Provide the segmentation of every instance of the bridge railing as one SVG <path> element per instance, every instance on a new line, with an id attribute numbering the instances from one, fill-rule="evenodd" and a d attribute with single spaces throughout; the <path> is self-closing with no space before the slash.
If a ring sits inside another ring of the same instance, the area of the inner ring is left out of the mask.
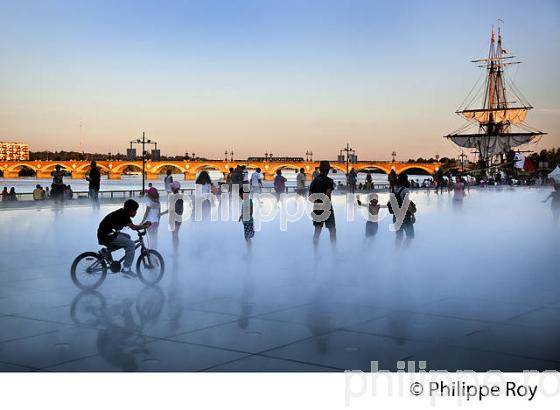
<path id="1" fill-rule="evenodd" d="M 139 198 L 143 197 L 143 191 L 140 189 L 125 189 L 121 190 L 115 190 L 99 191 L 99 199 L 103 200 L 122 199 L 123 201 L 130 198 Z M 34 201 L 32 191 L 31 192 L 17 193 L 16 194 L 17 201 L 1 201 L 0 204 L 3 205 L 9 206 L 10 203 L 21 201 Z M 80 201 L 89 200 L 88 195 L 88 191 L 73 191 L 72 199 L 66 199 L 66 201 Z M 364 193 L 368 192 L 381 191 L 388 189 L 390 185 L 387 183 L 376 183 L 373 190 L 360 190 L 356 189 L 356 192 Z M 263 186 L 261 192 L 266 193 L 274 193 L 275 191 L 273 186 Z M 184 188 L 180 190 L 181 193 L 190 195 L 194 194 L 195 188 Z M 337 192 L 346 192 L 347 190 L 345 185 L 338 185 L 335 190 Z M 286 193 L 292 193 L 296 192 L 296 186 L 286 186 Z M 38 203 L 51 200 L 53 198 L 47 198 L 42 201 L 35 201 Z"/>

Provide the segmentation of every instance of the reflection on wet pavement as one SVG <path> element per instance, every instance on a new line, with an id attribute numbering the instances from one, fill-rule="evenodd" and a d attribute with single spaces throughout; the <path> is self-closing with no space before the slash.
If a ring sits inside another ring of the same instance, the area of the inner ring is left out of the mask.
<path id="1" fill-rule="evenodd" d="M 557 318 L 560 313 L 560 278 L 557 267 L 558 227 L 552 227 L 547 207 L 529 206 L 548 194 L 543 190 L 521 190 L 502 192 L 472 192 L 459 212 L 451 207 L 449 196 L 420 193 L 414 199 L 419 209 L 415 242 L 397 252 L 387 217 L 372 242 L 364 242 L 364 221 L 344 222 L 344 209 L 337 203 L 338 244 L 333 253 L 324 232 L 319 255 L 313 255 L 311 222 L 307 219 L 292 224 L 282 233 L 274 222 L 264 225 L 255 237 L 251 255 L 246 252 L 241 225 L 235 222 L 211 223 L 184 222 L 177 251 L 173 251 L 171 232 L 160 226 L 159 247 L 168 267 L 158 286 L 147 286 L 112 273 L 98 290 L 80 292 L 71 282 L 68 270 L 74 257 L 85 250 L 96 250 L 95 229 L 100 217 L 116 206 L 104 205 L 99 215 L 87 207 L 68 207 L 59 215 L 47 209 L 0 211 L 0 371 L 341 371 L 347 369 L 370 370 L 370 362 L 377 359 L 383 369 L 395 370 L 397 360 L 426 360 L 428 369 L 560 370 L 560 331 Z"/>

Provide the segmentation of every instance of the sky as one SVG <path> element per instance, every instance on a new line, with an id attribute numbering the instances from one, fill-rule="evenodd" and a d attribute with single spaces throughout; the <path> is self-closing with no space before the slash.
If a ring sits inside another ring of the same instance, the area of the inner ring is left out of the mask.
<path id="1" fill-rule="evenodd" d="M 560 146 L 560 1 L 451 1 L 297 0 L 99 1 L 0 0 L 0 140 L 28 142 L 31 150 L 76 150 L 90 152 L 125 152 L 129 141 L 145 133 L 158 143 L 163 155 L 180 155 L 187 152 L 211 158 L 222 158 L 226 150 L 235 152 L 235 158 L 261 155 L 304 156 L 307 150 L 314 152 L 314 159 L 333 158 L 348 141 L 360 159 L 389 160 L 394 150 L 398 159 L 460 155 L 460 150 L 442 137 L 465 124 L 454 112 L 482 73 L 470 60 L 484 57 L 488 51 L 491 30 L 500 18 L 504 47 L 524 63 L 513 67 L 511 76 L 534 108 L 527 117 L 528 124 L 548 133 L 532 150 Z"/>

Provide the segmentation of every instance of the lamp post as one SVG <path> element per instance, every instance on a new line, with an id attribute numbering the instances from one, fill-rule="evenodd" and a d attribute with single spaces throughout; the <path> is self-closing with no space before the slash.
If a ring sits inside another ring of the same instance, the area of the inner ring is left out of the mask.
<path id="1" fill-rule="evenodd" d="M 224 154 L 225 161 L 229 160 L 228 159 L 228 156 L 229 152 L 226 150 Z"/>
<path id="2" fill-rule="evenodd" d="M 339 158 L 339 162 L 342 163 L 346 163 L 346 170 L 347 188 L 349 185 L 349 165 L 350 163 L 355 164 L 356 162 L 356 155 L 355 150 L 350 147 L 348 142 L 345 148 L 341 149 L 340 151 Z"/>
<path id="3" fill-rule="evenodd" d="M 465 155 L 462 149 L 460 156 L 461 170 L 461 178 L 463 178 L 464 171 L 465 157 L 467 157 L 466 153 Z"/>
<path id="4" fill-rule="evenodd" d="M 392 155 L 392 163 L 395 163 L 396 159 L 396 155 L 397 155 L 396 151 L 393 151 L 391 155 Z"/>
<path id="5" fill-rule="evenodd" d="M 142 195 L 144 194 L 145 188 L 145 173 L 146 153 L 145 146 L 148 145 L 155 145 L 156 148 L 158 143 L 149 139 L 146 139 L 145 134 L 145 132 L 142 133 L 142 138 L 131 141 L 130 142 L 131 148 L 133 144 L 141 144 L 142 146 Z"/>

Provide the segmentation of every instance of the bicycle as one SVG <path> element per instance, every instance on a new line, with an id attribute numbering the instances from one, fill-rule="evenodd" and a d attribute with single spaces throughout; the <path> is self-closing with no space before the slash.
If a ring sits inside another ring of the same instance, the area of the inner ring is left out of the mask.
<path id="1" fill-rule="evenodd" d="M 122 263 L 125 258 L 124 256 L 118 260 L 114 260 L 111 253 L 119 248 L 109 246 L 103 248 L 97 252 L 85 252 L 76 257 L 71 266 L 71 278 L 75 285 L 80 289 L 89 290 L 95 289 L 101 285 L 105 279 L 109 269 L 114 273 L 120 272 Z M 135 250 L 140 248 L 139 256 L 136 265 L 136 272 L 139 278 L 144 284 L 153 285 L 159 282 L 163 277 L 165 266 L 163 258 L 160 253 L 155 250 L 147 248 L 144 243 L 143 236 L 146 235 L 146 229 L 138 230 L 138 238 L 135 242 Z"/>

